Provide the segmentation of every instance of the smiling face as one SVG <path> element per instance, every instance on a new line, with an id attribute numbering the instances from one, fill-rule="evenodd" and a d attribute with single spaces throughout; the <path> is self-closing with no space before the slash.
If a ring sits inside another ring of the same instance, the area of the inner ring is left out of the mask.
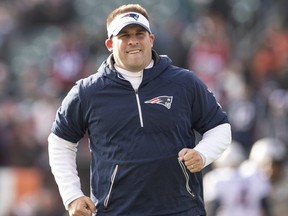
<path id="1" fill-rule="evenodd" d="M 152 50 L 154 39 L 154 35 L 149 33 L 148 31 L 139 25 L 133 24 L 127 26 L 121 30 L 117 36 L 112 36 L 112 39 L 107 39 L 105 43 L 107 48 L 112 52 L 115 60 L 116 65 L 122 68 L 132 72 L 137 72 L 142 70 L 148 66 L 152 58 Z"/>

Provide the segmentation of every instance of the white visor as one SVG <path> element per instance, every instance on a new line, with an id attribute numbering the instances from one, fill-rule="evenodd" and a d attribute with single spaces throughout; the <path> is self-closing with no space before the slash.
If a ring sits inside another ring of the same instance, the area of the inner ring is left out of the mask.
<path id="1" fill-rule="evenodd" d="M 115 18 L 108 27 L 108 38 L 111 38 L 112 35 L 115 36 L 125 27 L 128 25 L 133 24 L 137 24 L 143 27 L 149 32 L 151 33 L 149 22 L 142 14 L 134 12 L 129 12 L 127 13 L 121 14 L 115 17 Z"/>

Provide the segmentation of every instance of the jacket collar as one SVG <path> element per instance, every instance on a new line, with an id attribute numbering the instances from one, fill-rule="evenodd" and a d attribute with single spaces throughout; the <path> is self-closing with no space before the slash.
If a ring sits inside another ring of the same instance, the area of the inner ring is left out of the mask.
<path id="1" fill-rule="evenodd" d="M 169 57 L 167 56 L 159 55 L 156 51 L 152 50 L 152 57 L 154 61 L 154 65 L 153 67 L 148 69 L 144 69 L 142 84 L 141 85 L 153 79 L 157 76 L 161 74 L 170 64 L 171 66 L 171 61 Z M 124 83 L 128 83 L 116 70 L 114 66 L 115 62 L 113 55 L 111 54 L 102 64 L 97 71 L 104 74 L 103 75 L 114 80 L 118 82 Z"/>

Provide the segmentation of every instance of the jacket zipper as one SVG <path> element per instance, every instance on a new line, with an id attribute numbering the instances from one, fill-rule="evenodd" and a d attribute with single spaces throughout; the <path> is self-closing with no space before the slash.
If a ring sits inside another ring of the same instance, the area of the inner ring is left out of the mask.
<path id="1" fill-rule="evenodd" d="M 117 164 L 115 167 L 113 172 L 111 176 L 111 182 L 109 190 L 107 195 L 104 201 L 104 207 L 107 209 L 109 202 L 111 194 L 115 179 L 118 169 L 119 165 Z"/>
<path id="2" fill-rule="evenodd" d="M 195 195 L 191 189 L 189 185 L 189 174 L 187 172 L 186 167 L 184 163 L 182 161 L 178 160 L 179 163 L 181 168 L 186 180 L 186 189 L 189 194 L 194 198 L 195 198 Z"/>
<path id="3" fill-rule="evenodd" d="M 136 88 L 135 93 L 137 104 L 139 114 L 140 122 L 140 126 L 143 127 L 144 127 L 142 113 L 142 109 L 141 108 L 139 96 L 138 92 L 138 88 L 137 90 Z"/>
<path id="4" fill-rule="evenodd" d="M 140 126 L 143 127 L 144 127 L 143 122 L 142 111 L 140 103 L 139 95 L 138 93 L 138 89 L 133 90 L 135 91 L 136 98 L 137 102 L 138 111 L 140 120 Z M 118 78 L 124 80 L 128 81 L 126 79 L 119 75 L 121 74 L 117 73 Z"/>

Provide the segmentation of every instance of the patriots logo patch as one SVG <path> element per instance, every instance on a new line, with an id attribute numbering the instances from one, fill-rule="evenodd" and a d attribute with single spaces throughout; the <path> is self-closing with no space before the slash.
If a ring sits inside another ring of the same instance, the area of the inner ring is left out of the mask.
<path id="1" fill-rule="evenodd" d="M 130 17 L 136 20 L 137 21 L 139 17 L 139 15 L 137 14 L 131 13 L 127 13 L 129 14 L 126 14 L 120 18 L 129 17 Z"/>
<path id="2" fill-rule="evenodd" d="M 170 109 L 172 104 L 173 98 L 173 96 L 159 96 L 157 97 L 156 97 L 152 99 L 146 101 L 143 103 L 156 104 L 162 105 L 164 106 L 168 109 Z"/>

